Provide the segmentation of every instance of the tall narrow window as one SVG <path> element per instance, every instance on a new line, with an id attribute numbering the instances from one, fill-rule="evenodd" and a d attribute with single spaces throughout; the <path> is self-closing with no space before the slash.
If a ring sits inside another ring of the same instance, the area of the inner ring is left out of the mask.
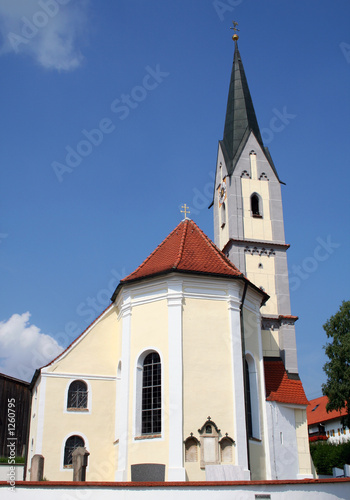
<path id="1" fill-rule="evenodd" d="M 246 354 L 245 365 L 246 392 L 247 416 L 247 430 L 249 437 L 256 439 L 261 439 L 260 428 L 260 411 L 258 389 L 258 376 L 255 362 L 253 357 L 248 353 Z"/>
<path id="2" fill-rule="evenodd" d="M 67 405 L 67 409 L 83 409 L 87 408 L 87 399 L 88 393 L 87 386 L 85 382 L 81 380 L 75 380 L 70 384 L 68 392 Z"/>
<path id="3" fill-rule="evenodd" d="M 252 418 L 251 397 L 250 379 L 249 368 L 247 360 L 245 360 L 245 368 L 246 388 L 245 386 L 246 392 L 246 403 L 247 421 L 246 426 L 247 424 L 248 437 L 252 437 L 253 433 Z"/>
<path id="4" fill-rule="evenodd" d="M 152 352 L 146 356 L 143 363 L 142 386 L 142 419 L 141 434 L 157 434 L 161 432 L 161 363 L 159 354 L 155 352 Z"/>
<path id="5" fill-rule="evenodd" d="M 222 203 L 221 208 L 221 228 L 223 228 L 225 226 L 226 222 L 226 208 L 225 203 Z"/>
<path id="6" fill-rule="evenodd" d="M 84 447 L 85 445 L 84 441 L 80 436 L 74 435 L 68 438 L 65 445 L 64 456 L 64 467 L 68 467 L 72 465 L 72 454 L 75 449 L 79 447 Z"/>
<path id="7" fill-rule="evenodd" d="M 261 216 L 259 204 L 259 198 L 257 194 L 253 194 L 251 197 L 251 211 L 253 216 Z"/>

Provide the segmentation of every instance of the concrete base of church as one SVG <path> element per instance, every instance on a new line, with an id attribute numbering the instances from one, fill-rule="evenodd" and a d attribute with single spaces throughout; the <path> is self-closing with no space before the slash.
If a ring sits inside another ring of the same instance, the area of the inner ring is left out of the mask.
<path id="1" fill-rule="evenodd" d="M 125 500 L 136 500 L 143 496 L 146 499 L 161 500 L 165 497 L 169 500 L 231 500 L 236 497 L 242 500 L 250 500 L 255 497 L 268 499 L 281 498 L 285 500 L 318 500 L 323 497 L 329 500 L 335 500 L 341 498 L 348 498 L 350 483 L 350 478 L 291 481 L 263 481 L 189 482 L 134 483 L 68 482 L 45 481 L 41 482 L 15 482 L 12 486 L 7 482 L 0 482 L 0 498 L 4 500 L 10 499 L 15 491 L 17 500 L 62 500 L 62 498 L 101 498 L 113 500 L 118 494 Z"/>

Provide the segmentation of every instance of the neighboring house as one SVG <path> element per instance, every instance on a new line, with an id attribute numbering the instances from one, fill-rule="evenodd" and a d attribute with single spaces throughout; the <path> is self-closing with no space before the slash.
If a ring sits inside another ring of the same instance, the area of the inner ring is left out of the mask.
<path id="1" fill-rule="evenodd" d="M 328 400 L 328 396 L 324 396 L 311 400 L 307 410 L 307 414 L 309 441 L 312 442 L 322 440 L 328 440 L 328 442 L 337 444 L 348 441 L 350 440 L 350 431 L 348 427 L 343 425 L 342 419 L 346 414 L 345 410 L 339 411 L 335 410 L 327 412 L 326 407 Z"/>
<path id="2" fill-rule="evenodd" d="M 0 373 L 0 457 L 9 457 L 8 450 L 9 438 L 13 438 L 16 443 L 16 457 L 24 456 L 27 448 L 28 420 L 29 420 L 30 404 L 31 397 L 29 383 Z"/>
<path id="3" fill-rule="evenodd" d="M 219 144 L 213 199 L 215 244 L 187 216 L 178 225 L 140 266 L 120 282 L 113 295 L 111 305 L 58 357 L 34 374 L 29 463 L 35 453 L 45 457 L 45 477 L 50 480 L 72 480 L 72 451 L 78 446 L 85 446 L 90 453 L 86 477 L 88 481 L 129 481 L 137 478 L 173 481 L 199 481 L 214 477 L 262 480 L 269 479 L 300 479 L 312 476 L 308 440 L 306 413 L 307 401 L 298 373 L 294 323 L 298 318 L 291 314 L 286 253 L 280 180 L 268 150 L 263 144 L 235 35 L 235 47 L 223 139 Z"/>

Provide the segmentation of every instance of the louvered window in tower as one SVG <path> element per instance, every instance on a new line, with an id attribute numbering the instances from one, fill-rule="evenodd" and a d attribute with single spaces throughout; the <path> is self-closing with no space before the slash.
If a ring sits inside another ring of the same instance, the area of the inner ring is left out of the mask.
<path id="1" fill-rule="evenodd" d="M 251 212 L 253 216 L 261 216 L 259 204 L 259 197 L 255 194 L 254 193 L 251 197 Z"/>

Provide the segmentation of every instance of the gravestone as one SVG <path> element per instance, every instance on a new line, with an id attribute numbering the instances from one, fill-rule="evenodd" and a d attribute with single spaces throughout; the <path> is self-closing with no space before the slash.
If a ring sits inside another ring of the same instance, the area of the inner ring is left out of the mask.
<path id="1" fill-rule="evenodd" d="M 142 464 L 137 464 L 131 465 L 131 481 L 140 482 L 165 482 L 165 464 L 147 463 Z"/>
<path id="2" fill-rule="evenodd" d="M 72 454 L 73 464 L 73 481 L 86 481 L 86 468 L 88 464 L 88 456 L 91 454 L 83 447 L 79 447 L 74 450 Z"/>
<path id="3" fill-rule="evenodd" d="M 41 455 L 38 454 L 34 455 L 31 461 L 30 476 L 30 481 L 42 481 L 43 479 L 44 465 L 44 457 Z"/>

